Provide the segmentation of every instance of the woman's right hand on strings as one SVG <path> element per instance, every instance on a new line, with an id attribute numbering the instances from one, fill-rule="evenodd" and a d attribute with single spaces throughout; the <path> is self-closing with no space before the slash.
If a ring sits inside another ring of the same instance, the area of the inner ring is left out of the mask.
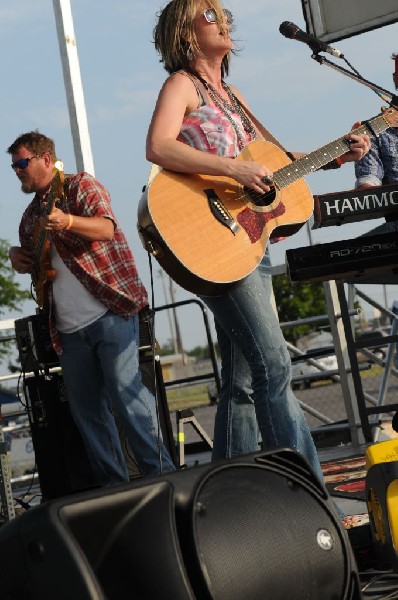
<path id="1" fill-rule="evenodd" d="M 255 191 L 262 194 L 269 191 L 272 184 L 272 180 L 273 172 L 263 165 L 253 161 L 247 161 L 236 159 L 227 159 L 230 160 L 231 174 L 229 175 L 242 185 L 254 190 Z"/>
<path id="2" fill-rule="evenodd" d="M 13 268 L 19 273 L 23 274 L 31 272 L 34 265 L 34 262 L 30 253 L 20 247 L 15 246 L 10 248 L 9 253 L 9 257 Z"/>

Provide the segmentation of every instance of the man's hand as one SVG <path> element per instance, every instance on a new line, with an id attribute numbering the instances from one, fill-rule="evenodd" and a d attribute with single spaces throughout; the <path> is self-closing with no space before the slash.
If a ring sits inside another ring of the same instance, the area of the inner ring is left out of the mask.
<path id="1" fill-rule="evenodd" d="M 30 253 L 20 247 L 15 246 L 10 248 L 9 253 L 9 257 L 13 268 L 19 273 L 23 274 L 31 272 L 34 265 L 34 262 L 32 258 Z"/>
<path id="2" fill-rule="evenodd" d="M 356 161 L 362 159 L 367 153 L 370 149 L 371 145 L 370 139 L 368 135 L 361 135 L 351 134 L 346 137 L 350 147 L 350 150 L 345 153 L 340 157 L 343 163 L 347 162 Z"/>
<path id="3" fill-rule="evenodd" d="M 50 214 L 40 217 L 40 223 L 43 228 L 52 231 L 57 231 L 65 229 L 69 224 L 69 214 L 64 213 L 63 211 L 55 207 Z"/>

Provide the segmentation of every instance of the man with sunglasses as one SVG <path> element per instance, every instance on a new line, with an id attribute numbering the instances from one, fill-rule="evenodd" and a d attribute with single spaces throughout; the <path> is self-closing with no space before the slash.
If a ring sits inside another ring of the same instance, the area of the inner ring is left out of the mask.
<path id="1" fill-rule="evenodd" d="M 99 484 L 107 486 L 128 480 L 128 473 L 111 407 L 116 410 L 141 472 L 145 475 L 174 470 L 174 466 L 162 439 L 156 415 L 155 397 L 142 385 L 139 364 L 139 313 L 147 307 L 147 293 L 137 273 L 134 258 L 112 210 L 109 193 L 98 180 L 86 173 L 66 175 L 59 203 L 49 212 L 45 210 L 58 165 L 53 141 L 36 130 L 20 135 L 6 151 L 12 156 L 12 167 L 21 183 L 23 193 L 36 194 L 23 213 L 19 228 L 20 247 L 11 247 L 9 254 L 13 268 L 20 273 L 29 273 L 38 268 L 36 250 L 32 247 L 33 233 L 38 220 L 43 231 L 49 232 L 51 264 L 56 276 L 48 289 L 48 302 L 51 339 L 59 357 L 72 415 L 84 440 L 90 462 Z"/>

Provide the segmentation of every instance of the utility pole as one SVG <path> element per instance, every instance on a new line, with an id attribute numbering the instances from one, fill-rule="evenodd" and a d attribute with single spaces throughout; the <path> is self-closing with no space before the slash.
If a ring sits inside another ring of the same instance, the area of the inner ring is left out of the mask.
<path id="1" fill-rule="evenodd" d="M 53 5 L 55 16 L 58 40 L 61 57 L 64 81 L 69 112 L 70 125 L 72 134 L 76 165 L 78 172 L 85 171 L 94 176 L 94 167 L 83 90 L 72 15 L 70 0 L 53 0 Z"/>
<path id="2" fill-rule="evenodd" d="M 181 354 L 185 363 L 185 355 L 183 347 L 181 335 L 175 307 L 173 305 L 172 310 L 176 336 L 176 340 L 177 352 Z M 175 304 L 175 299 L 173 283 L 172 279 L 169 276 L 169 290 L 171 302 L 173 304 Z"/>
<path id="3" fill-rule="evenodd" d="M 172 321 L 171 316 L 170 310 L 167 310 L 167 315 L 169 324 L 171 340 L 174 354 L 178 353 L 175 334 Z M 163 292 L 165 300 L 166 305 L 170 304 L 164 279 L 164 271 L 161 269 L 159 269 L 158 273 L 161 280 Z"/>

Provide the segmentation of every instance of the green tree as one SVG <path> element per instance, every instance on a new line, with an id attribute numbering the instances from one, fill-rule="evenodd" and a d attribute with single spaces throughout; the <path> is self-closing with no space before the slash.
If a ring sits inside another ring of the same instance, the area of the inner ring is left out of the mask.
<path id="1" fill-rule="evenodd" d="M 186 353 L 190 356 L 195 357 L 198 359 L 209 359 L 210 357 L 210 353 L 209 346 L 196 346 L 191 350 Z M 215 339 L 214 343 L 215 351 L 216 355 L 219 355 L 218 344 L 218 343 Z"/>
<path id="2" fill-rule="evenodd" d="M 9 245 L 7 241 L 0 239 L 0 316 L 5 314 L 6 310 L 12 310 L 21 311 L 21 303 L 31 297 L 29 290 L 21 290 L 19 283 L 15 281 L 15 272 L 10 265 L 8 257 Z M 0 359 L 9 353 L 10 347 L 10 342 L 4 342 L 0 344 Z"/>
<path id="3" fill-rule="evenodd" d="M 279 319 L 281 323 L 293 321 L 326 314 L 327 306 L 322 283 L 292 285 L 286 275 L 278 275 L 273 277 L 273 285 L 276 303 L 278 308 Z M 301 337 L 307 334 L 314 329 L 314 325 L 310 324 L 303 324 L 292 327 L 283 328 L 283 332 L 286 339 L 294 344 Z"/>
<path id="4" fill-rule="evenodd" d="M 160 356 L 166 356 L 174 354 L 175 352 L 172 340 L 170 339 L 163 343 L 158 347 L 157 352 Z"/>

